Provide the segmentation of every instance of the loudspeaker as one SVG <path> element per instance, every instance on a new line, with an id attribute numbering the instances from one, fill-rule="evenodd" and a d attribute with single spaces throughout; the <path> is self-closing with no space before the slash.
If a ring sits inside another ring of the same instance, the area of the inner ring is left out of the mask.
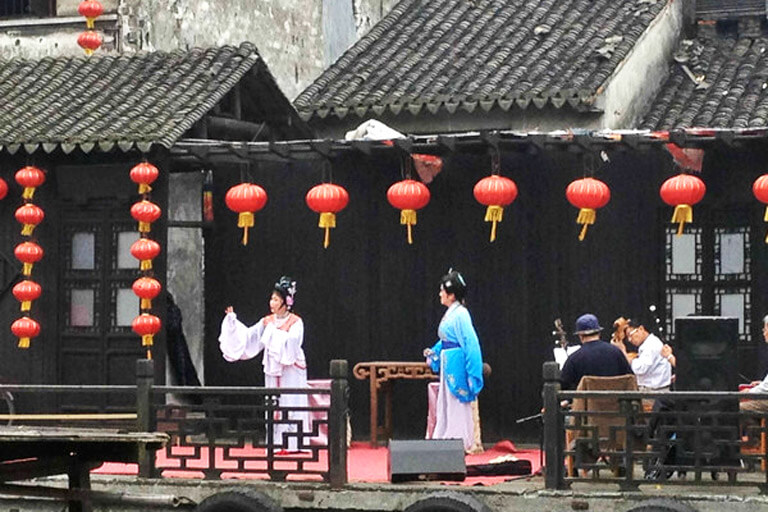
<path id="1" fill-rule="evenodd" d="M 677 360 L 675 388 L 681 391 L 736 391 L 738 380 L 737 351 L 738 337 L 738 318 L 690 316 L 675 319 L 675 329 L 677 336 L 675 351 Z M 693 399 L 689 401 L 674 400 L 677 411 L 685 411 L 685 416 L 678 428 L 680 443 L 677 447 L 677 464 L 693 464 L 695 457 L 695 446 L 699 447 L 702 463 L 714 465 L 739 465 L 738 442 L 740 437 L 738 419 L 739 406 L 736 399 Z"/>
<path id="2" fill-rule="evenodd" d="M 464 480 L 466 476 L 466 470 L 463 441 L 458 439 L 448 439 L 444 440 L 390 440 L 389 445 L 387 466 L 390 481 L 394 483 L 399 482 L 422 479 L 437 480 Z"/>
<path id="3" fill-rule="evenodd" d="M 738 318 L 701 316 L 675 318 L 676 344 L 674 348 L 677 360 L 675 388 L 678 390 L 693 391 L 736 391 L 738 380 L 737 354 L 738 332 Z"/>

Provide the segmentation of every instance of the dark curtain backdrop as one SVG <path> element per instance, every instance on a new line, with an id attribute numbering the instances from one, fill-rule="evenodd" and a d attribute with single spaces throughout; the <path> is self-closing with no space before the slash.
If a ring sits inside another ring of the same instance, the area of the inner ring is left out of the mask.
<path id="1" fill-rule="evenodd" d="M 502 174 L 517 181 L 519 197 L 505 212 L 495 244 L 488 241 L 490 226 L 483 221 L 485 209 L 473 199 L 473 184 L 490 173 L 490 159 L 486 153 L 453 153 L 446 155 L 444 169 L 429 186 L 431 201 L 418 215 L 413 245 L 409 246 L 397 212 L 386 201 L 386 189 L 401 177 L 401 165 L 394 151 L 372 156 L 350 151 L 333 161 L 333 179 L 349 191 L 350 205 L 337 216 L 337 228 L 332 230 L 330 247 L 324 250 L 316 215 L 303 202 L 307 190 L 321 181 L 321 163 L 257 163 L 217 167 L 215 174 L 215 228 L 206 232 L 206 382 L 210 385 L 263 385 L 260 359 L 229 364 L 220 357 L 217 338 L 224 308 L 231 304 L 248 325 L 267 313 L 270 288 L 281 274 L 291 274 L 298 282 L 296 312 L 303 317 L 310 378 L 327 378 L 330 359 L 347 358 L 351 368 L 356 362 L 378 360 L 421 360 L 421 350 L 435 342 L 437 326 L 444 309 L 437 298 L 439 279 L 450 266 L 463 271 L 469 285 L 467 300 L 486 360 L 494 369 L 479 400 L 485 442 L 504 438 L 536 440 L 536 424 L 517 425 L 514 420 L 540 411 L 541 363 L 552 358 L 554 318 L 561 317 L 569 333 L 577 316 L 587 311 L 598 315 L 608 337 L 615 317 L 643 314 L 652 303 L 658 305 L 663 318 L 664 229 L 673 211 L 661 202 L 658 191 L 662 181 L 673 174 L 671 159 L 663 150 L 645 151 L 610 152 L 611 161 L 594 174 L 611 188 L 612 197 L 583 242 L 578 242 L 577 210 L 564 199 L 567 184 L 585 174 L 580 155 L 565 150 L 541 153 L 507 152 L 502 155 Z M 242 247 L 235 215 L 224 206 L 225 190 L 241 181 L 242 174 L 264 187 L 270 197 L 265 209 L 257 214 L 248 247 Z M 394 425 L 396 438 L 422 438 L 426 421 L 425 382 L 399 381 L 395 387 Z M 731 154 L 712 156 L 713 168 L 704 170 L 704 180 L 712 179 L 714 190 L 726 188 L 739 172 L 749 188 L 764 154 L 747 165 L 729 165 Z M 351 377 L 352 426 L 356 439 L 368 436 L 368 383 Z M 763 219 L 749 189 L 737 200 Z M 733 174 L 723 173 L 723 161 Z"/>

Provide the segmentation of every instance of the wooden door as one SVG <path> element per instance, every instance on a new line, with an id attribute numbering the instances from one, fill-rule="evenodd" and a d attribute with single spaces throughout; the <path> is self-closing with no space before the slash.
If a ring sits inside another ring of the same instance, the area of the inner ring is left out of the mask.
<path id="1" fill-rule="evenodd" d="M 131 286 L 138 274 L 138 262 L 130 253 L 130 246 L 138 237 L 137 226 L 128 213 L 128 208 L 107 204 L 89 203 L 87 207 L 64 208 L 61 222 L 61 260 L 59 265 L 60 295 L 59 305 L 58 382 L 62 384 L 104 384 L 111 385 L 135 383 L 135 360 L 145 356 L 138 336 L 131 331 L 131 322 L 139 311 L 139 299 L 133 294 Z M 60 405 L 61 410 L 96 411 L 118 410 L 134 402 L 131 396 L 114 396 L 109 398 L 74 393 L 66 396 Z"/>

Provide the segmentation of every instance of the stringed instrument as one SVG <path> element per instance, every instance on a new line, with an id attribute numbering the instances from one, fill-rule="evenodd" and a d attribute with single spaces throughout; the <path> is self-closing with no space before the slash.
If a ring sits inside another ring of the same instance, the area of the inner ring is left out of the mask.
<path id="1" fill-rule="evenodd" d="M 639 355 L 634 351 L 634 346 L 630 343 L 627 335 L 629 319 L 627 319 L 622 316 L 616 319 L 613 324 L 614 331 L 613 331 L 610 342 L 615 345 L 620 343 L 624 345 L 624 350 L 627 354 L 629 361 L 631 361 Z"/>

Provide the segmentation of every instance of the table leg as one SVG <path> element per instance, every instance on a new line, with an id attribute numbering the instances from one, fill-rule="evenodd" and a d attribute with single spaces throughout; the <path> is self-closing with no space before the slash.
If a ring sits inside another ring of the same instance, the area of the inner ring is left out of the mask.
<path id="1" fill-rule="evenodd" d="M 90 464 L 73 457 L 68 472 L 69 487 L 70 491 L 76 489 L 82 491 L 86 491 L 86 493 L 82 493 L 80 499 L 75 499 L 68 502 L 68 507 L 70 512 L 92 512 L 92 504 L 87 493 L 91 489 L 90 482 Z"/>
<path id="2" fill-rule="evenodd" d="M 378 416 L 378 391 L 376 383 L 376 368 L 372 366 L 369 380 L 370 378 L 370 440 L 372 448 L 377 446 Z"/>

